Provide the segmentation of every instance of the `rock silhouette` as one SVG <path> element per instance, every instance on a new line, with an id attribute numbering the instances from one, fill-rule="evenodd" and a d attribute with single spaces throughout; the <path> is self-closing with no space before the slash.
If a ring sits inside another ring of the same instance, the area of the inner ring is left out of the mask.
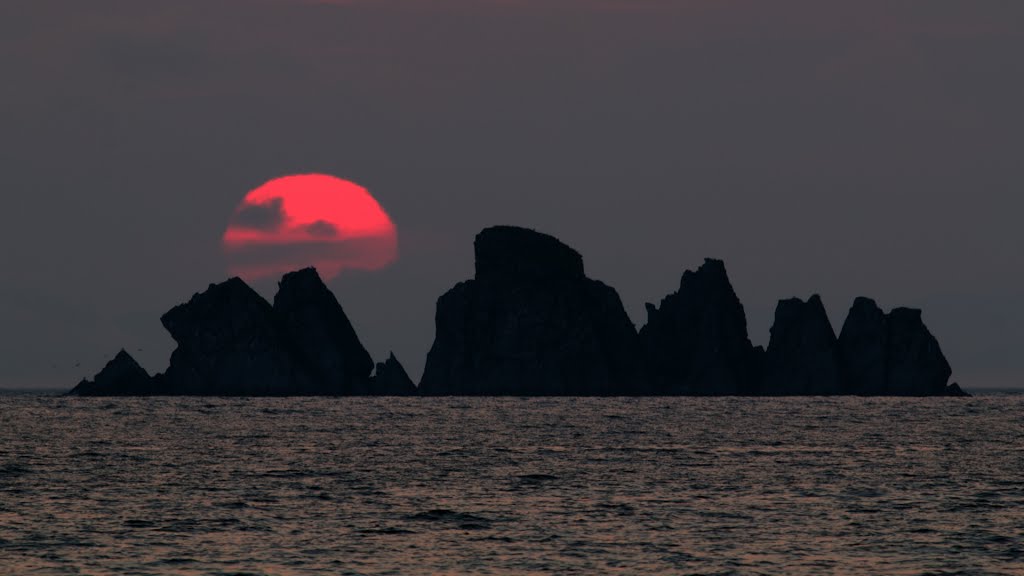
<path id="1" fill-rule="evenodd" d="M 376 364 L 375 371 L 372 381 L 372 387 L 376 394 L 400 396 L 415 395 L 417 391 L 416 386 L 392 352 L 384 362 Z"/>
<path id="2" fill-rule="evenodd" d="M 707 259 L 697 271 L 686 271 L 681 277 L 679 290 L 663 298 L 659 308 L 647 303 L 648 322 L 639 332 L 639 348 L 642 378 L 649 393 L 661 395 L 733 395 L 753 392 L 752 384 L 757 378 L 757 354 L 748 337 L 744 310 L 729 281 L 724 264 L 721 260 Z"/>
<path id="3" fill-rule="evenodd" d="M 148 395 L 154 393 L 154 383 L 150 376 L 135 360 L 132 356 L 122 349 L 92 380 L 84 379 L 68 393 L 72 395 L 87 396 L 96 395 L 123 396 Z"/>
<path id="4" fill-rule="evenodd" d="M 780 301 L 777 306 L 769 343 L 764 360 L 764 371 L 759 393 L 766 395 L 832 395 L 841 393 L 838 346 L 836 337 L 819 295 L 814 295 L 805 302 L 797 298 Z"/>
<path id="5" fill-rule="evenodd" d="M 72 391 L 80 395 L 203 395 L 248 396 L 333 395 L 375 394 L 379 391 L 371 383 L 372 360 L 361 344 L 339 303 L 311 267 L 284 275 L 272 306 L 239 278 L 232 278 L 195 295 L 186 303 L 176 306 L 161 317 L 161 321 L 177 344 L 166 372 L 151 378 L 123 351 L 91 382 L 85 381 Z M 397 377 L 393 376 L 385 384 L 398 388 Z"/>
<path id="6" fill-rule="evenodd" d="M 843 388 L 848 394 L 865 395 L 876 395 L 885 394 L 888 389 L 887 376 L 888 333 L 886 316 L 873 300 L 863 297 L 857 297 L 854 302 L 843 325 L 838 341 L 842 362 Z"/>
<path id="7" fill-rule="evenodd" d="M 580 254 L 551 236 L 523 228 L 501 226 L 484 229 L 474 240 L 476 277 L 456 285 L 438 300 L 435 319 L 436 337 L 428 356 L 419 392 L 429 395 L 612 395 L 637 393 L 633 384 L 636 332 L 615 290 L 585 276 Z"/>
<path id="8" fill-rule="evenodd" d="M 298 361 L 294 346 L 288 340 L 270 304 L 240 279 L 232 278 L 222 283 L 211 285 L 205 292 L 194 295 L 187 303 L 176 306 L 162 316 L 161 322 L 179 346 L 172 352 L 169 369 L 164 373 L 162 393 L 188 395 L 285 395 L 314 393 L 316 388 L 309 371 Z"/>
<path id="9" fill-rule="evenodd" d="M 370 374 L 374 367 L 371 357 L 362 345 L 341 306 L 313 268 L 307 268 L 284 275 L 274 298 L 273 310 L 288 342 L 298 356 L 299 363 L 310 373 L 315 386 L 308 392 L 329 395 L 370 394 Z"/>
<path id="10" fill-rule="evenodd" d="M 937 342 L 922 321 L 920 309 L 897 308 L 886 314 L 870 299 L 861 297 L 855 300 L 839 337 L 839 345 L 843 371 L 845 393 L 861 395 L 890 395 L 903 396 L 964 395 L 957 384 L 947 385 L 951 369 Z"/>
<path id="11" fill-rule="evenodd" d="M 899 307 L 886 314 L 869 298 L 856 298 L 837 339 L 818 295 L 804 301 L 794 298 L 778 302 L 767 350 L 750 344 L 744 311 L 721 260 L 708 259 L 695 271 L 684 271 L 678 290 L 664 297 L 658 306 L 647 304 L 648 321 L 638 334 L 614 289 L 586 276 L 581 254 L 550 235 L 514 226 L 497 226 L 482 230 L 474 240 L 475 277 L 459 283 L 438 299 L 435 317 L 436 335 L 418 388 L 393 354 L 375 367 L 342 307 L 312 267 L 288 273 L 281 280 L 272 306 L 237 277 L 214 285 L 164 314 L 160 320 L 177 344 L 166 372 L 150 377 L 124 349 L 91 380 L 82 380 L 69 395 L 225 395 L 229 396 L 350 395 L 828 395 L 967 396 L 957 383 L 947 384 L 952 371 L 937 342 L 922 321 L 920 310 Z"/>

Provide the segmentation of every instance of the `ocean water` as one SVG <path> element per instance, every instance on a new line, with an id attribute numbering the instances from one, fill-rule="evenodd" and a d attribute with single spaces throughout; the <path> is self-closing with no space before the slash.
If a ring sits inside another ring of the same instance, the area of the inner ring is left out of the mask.
<path id="1" fill-rule="evenodd" d="M 0 396 L 0 574 L 283 574 L 551 573 L 562 574 L 1024 574 L 1024 395 L 959 399 L 816 398 L 480 399 L 363 398 L 319 399 L 100 399 Z"/>

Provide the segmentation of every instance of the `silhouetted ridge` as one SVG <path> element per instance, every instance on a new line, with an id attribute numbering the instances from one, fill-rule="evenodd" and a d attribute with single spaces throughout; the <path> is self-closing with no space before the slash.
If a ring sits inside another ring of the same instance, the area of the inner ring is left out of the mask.
<path id="1" fill-rule="evenodd" d="M 430 395 L 601 395 L 637 393 L 632 384 L 636 332 L 614 289 L 584 276 L 582 260 L 577 252 L 550 236 L 527 229 L 504 226 L 484 229 L 475 239 L 476 279 L 461 282 L 439 298 L 435 317 L 436 337 L 428 356 L 419 392 Z"/>
<path id="2" fill-rule="evenodd" d="M 639 343 L 641 368 L 648 392 L 655 394 L 730 395 L 754 392 L 751 384 L 756 378 L 756 352 L 748 337 L 744 310 L 729 281 L 724 264 L 721 260 L 707 259 L 696 272 L 687 270 L 682 275 L 679 289 L 662 300 L 659 308 L 647 303 L 648 321 L 639 333 Z"/>
<path id="3" fill-rule="evenodd" d="M 153 393 L 154 381 L 144 369 L 136 362 L 132 356 L 122 349 L 95 377 L 93 381 L 84 379 L 68 393 L 72 395 L 85 396 L 101 395 L 120 396 L 148 395 Z"/>
<path id="4" fill-rule="evenodd" d="M 83 380 L 69 393 L 80 395 L 524 395 L 834 395 L 967 396 L 957 383 L 947 384 L 952 371 L 918 309 L 897 308 L 886 314 L 870 298 L 855 299 L 838 340 L 819 296 L 779 301 L 767 349 L 750 345 L 744 309 L 720 260 L 708 259 L 696 270 L 682 273 L 678 290 L 664 297 L 658 306 L 647 304 L 647 323 L 638 334 L 614 288 L 586 277 L 581 254 L 553 237 L 524 227 L 500 226 L 483 229 L 474 239 L 475 278 L 458 283 L 436 301 L 435 335 L 418 388 L 393 354 L 375 366 L 340 304 L 312 267 L 288 273 L 281 280 L 272 306 L 237 277 L 214 285 L 164 314 L 160 320 L 177 344 L 165 373 L 151 377 L 123 349 L 92 381 Z"/>

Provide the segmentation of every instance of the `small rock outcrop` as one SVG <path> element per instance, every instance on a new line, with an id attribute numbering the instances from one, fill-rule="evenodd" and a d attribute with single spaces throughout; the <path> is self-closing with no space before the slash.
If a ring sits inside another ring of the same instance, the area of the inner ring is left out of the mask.
<path id="1" fill-rule="evenodd" d="M 550 236 L 523 228 L 500 226 L 485 229 L 474 239 L 476 277 L 460 283 L 439 298 L 435 315 L 436 335 L 428 356 L 419 391 L 428 395 L 613 395 L 638 393 L 633 381 L 636 341 L 636 331 L 614 289 L 585 276 L 581 257 L 576 251 Z"/>
<path id="2" fill-rule="evenodd" d="M 273 311 L 286 339 L 298 357 L 298 361 L 310 374 L 315 385 L 310 393 L 329 395 L 371 394 L 370 374 L 374 367 L 371 357 L 360 342 L 348 318 L 334 295 L 326 286 L 313 267 L 285 274 L 273 302 Z"/>
<path id="3" fill-rule="evenodd" d="M 839 337 L 839 345 L 845 393 L 861 395 L 931 396 L 942 395 L 960 396 L 966 395 L 957 384 L 946 385 L 951 374 L 951 369 L 936 340 L 923 323 L 920 309 L 897 308 L 886 314 L 871 299 L 860 297 L 854 301 Z"/>
<path id="4" fill-rule="evenodd" d="M 836 337 L 819 295 L 814 295 L 806 302 L 796 298 L 780 301 L 777 306 L 769 343 L 764 359 L 763 377 L 759 393 L 766 395 L 833 395 L 841 393 L 838 346 Z"/>
<path id="5" fill-rule="evenodd" d="M 95 377 L 92 381 L 84 379 L 67 394 L 78 396 L 127 396 L 150 395 L 157 393 L 154 381 L 149 375 L 135 360 L 132 356 L 122 349 Z"/>
<path id="6" fill-rule="evenodd" d="M 944 396 L 957 397 L 971 397 L 971 394 L 965 391 L 960 387 L 958 383 L 954 382 L 947 386 Z"/>
<path id="7" fill-rule="evenodd" d="M 417 388 L 392 351 L 386 361 L 376 364 L 375 373 L 372 379 L 372 387 L 376 395 L 403 396 L 416 395 Z"/>
<path id="8" fill-rule="evenodd" d="M 729 281 L 724 264 L 721 260 L 707 259 L 697 271 L 686 271 L 682 276 L 678 291 L 666 296 L 658 307 L 647 304 L 648 322 L 639 332 L 640 369 L 648 393 L 660 395 L 735 395 L 755 392 L 751 384 L 756 380 L 757 353 L 749 340 L 744 310 Z"/>

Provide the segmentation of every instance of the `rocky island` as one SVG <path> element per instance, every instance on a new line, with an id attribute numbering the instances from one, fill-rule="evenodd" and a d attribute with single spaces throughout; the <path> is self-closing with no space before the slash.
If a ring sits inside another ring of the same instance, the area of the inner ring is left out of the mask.
<path id="1" fill-rule="evenodd" d="M 166 372 L 150 377 L 123 349 L 92 381 L 84 380 L 69 393 L 75 395 L 213 395 L 220 396 L 377 395 L 413 395 L 417 390 L 394 355 L 378 367 L 378 375 L 371 375 L 374 365 L 339 303 L 312 267 L 284 275 L 272 306 L 238 277 L 212 286 L 162 315 L 161 322 L 177 343 Z"/>
<path id="2" fill-rule="evenodd" d="M 83 396 L 160 395 L 288 396 L 295 395 L 514 395 L 518 396 L 737 395 L 759 396 L 816 395 L 964 396 L 957 384 L 947 384 L 952 371 L 937 342 L 922 321 L 921 310 L 897 308 L 886 314 L 869 298 L 856 298 L 837 338 L 819 296 L 779 301 L 767 349 L 751 345 L 744 309 L 732 287 L 722 260 L 707 259 L 696 271 L 684 271 L 678 289 L 656 305 L 647 304 L 647 323 L 637 332 L 614 288 L 586 276 L 581 254 L 550 235 L 514 226 L 496 226 L 482 230 L 474 241 L 475 275 L 457 284 L 437 300 L 435 336 L 419 386 L 415 385 L 393 354 L 375 366 L 338 301 L 311 267 L 284 275 L 272 305 L 237 277 L 214 285 L 164 314 L 160 320 L 177 344 L 166 372 L 150 377 L 124 349 L 91 380 L 84 380 L 69 393 Z"/>

